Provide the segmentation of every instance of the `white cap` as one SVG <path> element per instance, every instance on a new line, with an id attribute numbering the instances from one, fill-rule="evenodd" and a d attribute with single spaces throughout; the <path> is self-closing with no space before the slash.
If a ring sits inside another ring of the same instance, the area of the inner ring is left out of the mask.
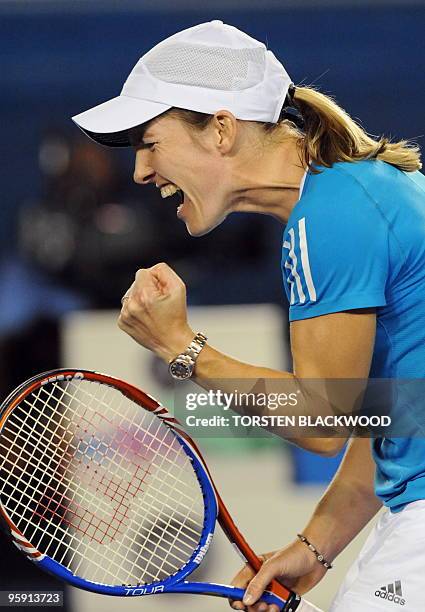
<path id="1" fill-rule="evenodd" d="M 291 81 L 283 66 L 263 44 L 234 27 L 216 20 L 195 26 L 177 33 L 161 42 L 140 58 L 128 77 L 119 96 L 73 117 L 74 122 L 90 137 L 100 143 L 110 146 L 129 146 L 128 130 L 152 119 L 173 107 L 213 114 L 219 110 L 229 110 L 237 119 L 276 123 L 288 91 Z"/>

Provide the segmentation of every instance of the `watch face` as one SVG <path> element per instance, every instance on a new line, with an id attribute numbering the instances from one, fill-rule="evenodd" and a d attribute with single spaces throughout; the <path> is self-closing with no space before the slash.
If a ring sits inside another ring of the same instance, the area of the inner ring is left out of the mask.
<path id="1" fill-rule="evenodd" d="M 172 376 L 177 379 L 182 380 L 190 377 L 192 372 L 192 367 L 184 361 L 177 359 L 170 364 L 169 370 Z"/>

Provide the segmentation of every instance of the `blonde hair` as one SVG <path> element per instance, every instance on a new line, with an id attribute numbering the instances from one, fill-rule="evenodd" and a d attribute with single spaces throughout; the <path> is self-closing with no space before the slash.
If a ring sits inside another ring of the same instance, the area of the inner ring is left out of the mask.
<path id="1" fill-rule="evenodd" d="M 392 142 L 386 137 L 373 138 L 358 124 L 330 97 L 310 87 L 304 86 L 292 87 L 289 103 L 300 112 L 303 122 L 303 128 L 297 127 L 293 120 L 287 118 L 283 108 L 282 119 L 277 124 L 263 123 L 266 132 L 271 133 L 284 124 L 298 140 L 303 161 L 313 173 L 317 173 L 316 166 L 330 167 L 337 162 L 353 162 L 362 160 L 377 159 L 388 163 L 404 171 L 411 172 L 422 169 L 420 150 L 416 144 L 406 140 Z M 207 128 L 212 115 L 182 109 L 174 107 L 167 112 L 177 116 L 186 123 L 200 130 Z"/>
<path id="2" fill-rule="evenodd" d="M 314 173 L 314 165 L 330 167 L 335 163 L 343 161 L 350 162 L 372 159 L 377 159 L 388 163 L 404 171 L 411 172 L 418 170 L 422 167 L 419 146 L 404 139 L 395 143 L 384 137 L 373 138 L 359 125 L 330 97 L 310 87 L 304 86 L 298 86 L 292 89 L 291 103 L 301 114 L 304 124 L 303 131 L 299 132 L 301 148 L 304 162 Z"/>

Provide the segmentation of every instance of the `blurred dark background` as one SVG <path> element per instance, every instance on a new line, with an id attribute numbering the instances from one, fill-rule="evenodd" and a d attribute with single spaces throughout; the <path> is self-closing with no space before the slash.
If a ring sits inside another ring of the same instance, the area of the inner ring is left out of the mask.
<path id="1" fill-rule="evenodd" d="M 59 360 L 59 323 L 62 313 L 81 308 L 116 308 L 136 269 L 165 260 L 185 278 L 190 304 L 277 303 L 286 308 L 280 273 L 281 226 L 267 217 L 245 215 L 233 216 L 210 236 L 194 239 L 188 236 L 170 201 L 162 201 L 157 191 L 132 184 L 133 153 L 99 148 L 81 135 L 69 117 L 116 95 L 136 60 L 157 42 L 179 30 L 212 19 L 223 19 L 266 43 L 282 61 L 296 84 L 314 84 L 330 94 L 353 116 L 359 119 L 370 133 L 422 141 L 425 100 L 423 37 L 425 22 L 424 1 L 283 1 L 264 0 L 260 3 L 244 0 L 198 4 L 193 2 L 85 1 L 0 1 L 0 105 L 2 148 L 0 169 L 2 188 L 0 241 L 0 392 L 3 398 L 11 388 L 36 371 L 57 367 Z M 22 583 L 5 554 L 0 556 L 0 589 Z M 40 576 L 33 577 L 28 570 L 28 581 L 40 585 Z M 11 546 L 0 540 L 2 550 Z"/>
<path id="2" fill-rule="evenodd" d="M 315 4 L 272 2 L 264 10 L 244 8 L 244 2 L 229 3 L 222 9 L 192 9 L 184 3 L 156 2 L 157 10 L 142 2 L 45 2 L 37 0 L 31 2 L 0 2 L 0 60 L 2 136 L 2 199 L 1 250 L 3 283 L 13 285 L 14 304 L 3 295 L 0 310 L 10 308 L 5 327 L 30 319 L 30 313 L 16 309 L 17 294 L 26 279 L 16 285 L 17 270 L 12 267 L 17 257 L 26 267 L 25 274 L 56 283 L 64 292 L 48 296 L 52 312 L 86 303 L 99 308 L 115 307 L 137 268 L 150 265 L 164 258 L 186 278 L 192 303 L 282 302 L 279 265 L 281 227 L 270 219 L 245 215 L 235 216 L 209 236 L 192 240 L 176 217 L 173 204 L 163 202 L 155 189 L 143 189 L 132 184 L 133 153 L 99 148 L 83 137 L 69 119 L 72 115 L 118 94 L 125 78 L 139 56 L 164 37 L 202 21 L 219 17 L 265 42 L 284 63 L 295 83 L 315 84 L 332 95 L 372 133 L 411 138 L 421 137 L 425 95 L 422 78 L 424 66 L 423 37 L 425 3 L 354 2 Z M 44 302 L 45 293 L 31 296 L 31 302 Z M 205 282 L 218 275 L 220 283 Z"/>

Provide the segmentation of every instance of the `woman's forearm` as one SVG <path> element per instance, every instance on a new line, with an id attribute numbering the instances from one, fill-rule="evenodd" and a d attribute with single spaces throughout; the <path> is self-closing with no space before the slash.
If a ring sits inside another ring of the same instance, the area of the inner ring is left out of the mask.
<path id="1" fill-rule="evenodd" d="M 293 373 L 249 364 L 240 361 L 224 354 L 220 352 L 208 345 L 206 345 L 197 359 L 194 378 L 199 385 L 203 386 L 208 383 L 208 380 L 216 380 L 231 379 L 235 380 L 248 379 L 254 380 L 261 379 L 271 379 L 271 378 L 292 380 L 295 384 L 295 377 Z"/>
<path id="2" fill-rule="evenodd" d="M 370 450 L 370 439 L 356 439 L 351 442 L 341 466 L 337 474 L 317 506 L 313 515 L 303 532 L 304 534 L 328 560 L 333 560 L 354 538 L 373 517 L 383 505 L 375 495 L 373 486 L 375 469 Z"/>
<path id="3" fill-rule="evenodd" d="M 302 382 L 291 372 L 277 370 L 265 367 L 247 364 L 221 353 L 208 345 L 206 345 L 200 354 L 197 361 L 193 379 L 198 385 L 207 390 L 219 390 L 225 393 L 233 393 L 236 389 L 240 393 L 255 393 L 257 381 L 261 381 L 260 385 L 262 393 L 270 393 L 281 392 L 288 396 L 292 395 L 297 397 L 297 406 L 292 405 L 288 408 L 282 407 L 273 410 L 273 415 L 300 415 L 313 414 L 317 409 L 317 402 L 307 394 Z M 342 436 L 336 438 L 298 436 L 294 437 L 295 430 L 290 428 L 274 428 L 269 428 L 274 434 L 286 439 L 302 448 L 326 456 L 335 455 L 342 447 L 346 439 Z M 259 414 L 259 409 L 254 406 L 231 405 L 232 409 L 243 414 Z M 277 383 L 281 380 L 282 384 Z"/>

